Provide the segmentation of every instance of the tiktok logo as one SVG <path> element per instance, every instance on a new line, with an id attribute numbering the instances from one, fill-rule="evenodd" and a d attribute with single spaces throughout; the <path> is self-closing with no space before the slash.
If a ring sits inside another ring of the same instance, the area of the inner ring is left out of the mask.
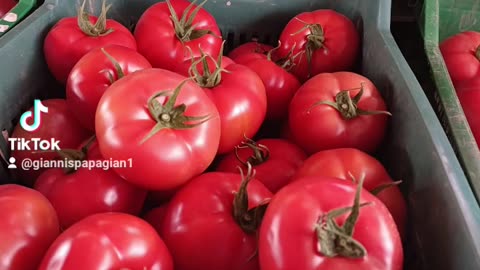
<path id="1" fill-rule="evenodd" d="M 20 126 L 27 131 L 32 132 L 39 128 L 39 127 L 41 123 L 41 118 L 40 116 L 41 112 L 48 113 L 48 108 L 42 104 L 40 100 L 36 99 L 34 101 L 33 110 L 33 114 L 32 116 L 32 111 L 28 111 L 23 114 L 22 115 L 20 119 Z M 27 119 L 33 117 L 33 124 L 31 124 L 31 125 L 27 123 Z"/>

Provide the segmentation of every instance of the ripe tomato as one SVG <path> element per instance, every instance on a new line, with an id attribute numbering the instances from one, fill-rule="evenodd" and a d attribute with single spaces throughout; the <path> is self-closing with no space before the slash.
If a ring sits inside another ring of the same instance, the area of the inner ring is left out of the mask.
<path id="1" fill-rule="evenodd" d="M 145 214 L 143 218 L 155 229 L 160 236 L 162 236 L 162 229 L 167 209 L 168 205 L 169 204 L 164 204 L 151 210 Z"/>
<path id="2" fill-rule="evenodd" d="M 261 43 L 255 41 L 251 41 L 240 45 L 233 49 L 228 55 L 231 59 L 234 59 L 241 55 L 251 53 L 267 54 L 269 51 L 273 49 L 273 46 Z"/>
<path id="3" fill-rule="evenodd" d="M 35 189 L 39 191 L 47 197 L 54 207 L 58 215 L 61 225 L 64 230 L 85 217 L 98 213 L 109 212 L 121 212 L 136 215 L 140 214 L 146 195 L 146 191 L 140 189 L 132 184 L 127 182 L 119 176 L 111 169 L 82 167 L 73 172 L 66 173 L 63 169 L 57 168 L 50 169 L 41 174 L 35 184 Z"/>
<path id="4" fill-rule="evenodd" d="M 480 32 L 468 31 L 466 32 L 462 32 L 448 38 L 441 43 L 439 47 L 451 78 L 454 84 L 463 81 L 477 78 L 480 74 Z"/>
<path id="5" fill-rule="evenodd" d="M 114 20 L 106 19 L 106 15 L 108 8 L 103 3 L 102 12 L 98 18 L 94 16 L 89 16 L 84 10 L 85 0 L 79 12 L 79 18 L 75 17 L 70 17 L 64 18 L 57 22 L 48 33 L 44 41 L 44 53 L 47 65 L 55 78 L 62 83 L 66 83 L 69 73 L 77 62 L 87 53 L 93 49 L 111 44 L 121 45 L 136 50 L 137 48 L 135 39 L 127 27 Z M 83 19 L 87 17 L 90 19 Z"/>
<path id="6" fill-rule="evenodd" d="M 401 237 L 405 236 L 407 214 L 406 203 L 399 189 L 381 163 L 373 157 L 359 150 L 351 148 L 343 148 L 317 152 L 304 161 L 303 165 L 297 170 L 295 176 L 291 179 L 301 179 L 308 176 L 316 176 L 333 177 L 350 181 L 364 177 L 364 188 L 376 195 L 389 210 L 393 217 L 399 230 Z M 327 178 L 318 178 L 322 180 Z"/>
<path id="7" fill-rule="evenodd" d="M 257 53 L 250 53 L 248 54 L 242 54 L 235 59 L 236 63 L 244 65 L 253 70 L 262 80 L 265 87 L 267 98 L 267 111 L 266 118 L 270 120 L 285 119 L 288 115 L 288 106 L 295 93 L 301 85 L 295 76 L 288 72 L 286 68 L 276 63 L 270 59 L 270 55 L 266 55 Z"/>
<path id="8" fill-rule="evenodd" d="M 232 151 L 236 145 L 240 144 L 245 136 L 252 137 L 257 133 L 265 119 L 267 107 L 267 99 L 264 85 L 261 79 L 256 73 L 246 66 L 237 64 L 231 64 L 226 67 L 223 63 L 224 56 L 218 58 L 216 64 L 214 58 L 205 54 L 193 60 L 191 60 L 189 74 L 185 74 L 186 68 L 180 68 L 179 72 L 183 71 L 182 75 L 187 76 L 192 76 L 197 84 L 202 87 L 210 98 L 215 104 L 219 112 L 221 123 L 221 135 L 218 153 L 223 154 Z M 204 72 L 203 66 L 209 66 L 208 72 Z"/>
<path id="9" fill-rule="evenodd" d="M 476 78 L 468 81 L 464 81 L 457 83 L 456 90 L 459 100 L 466 118 L 468 122 L 469 126 L 478 145 L 480 144 L 480 116 L 479 118 L 480 109 L 478 105 L 480 101 L 480 79 Z"/>
<path id="10" fill-rule="evenodd" d="M 58 159 L 59 157 L 55 152 L 41 151 L 39 149 L 35 150 L 33 141 L 29 143 L 30 150 L 17 150 L 19 145 L 18 141 L 24 139 L 29 141 L 36 138 L 43 140 L 54 141 L 59 141 L 58 146 L 62 149 L 68 149 L 75 148 L 84 140 L 91 136 L 91 133 L 82 127 L 78 121 L 70 111 L 66 102 L 64 99 L 50 99 L 41 101 L 43 105 L 48 108 L 48 113 L 40 113 L 40 123 L 39 128 L 31 132 L 22 128 L 19 122 L 15 127 L 10 140 L 16 140 L 15 145 L 15 150 L 12 149 L 11 156 L 16 159 L 16 164 L 21 164 L 22 160 L 26 159 L 37 160 L 47 160 Z M 35 170 L 24 170 L 19 166 L 14 172 L 14 175 L 27 185 L 33 185 L 36 179 L 45 169 Z M 26 123 L 32 125 L 34 122 L 33 111 L 33 107 L 28 110 L 32 116 L 27 118 Z"/>
<path id="11" fill-rule="evenodd" d="M 252 177 L 251 166 L 245 177 L 239 174 L 215 172 L 205 173 L 195 178 L 176 194 L 168 206 L 164 219 L 162 235 L 166 244 L 173 256 L 176 270 L 193 270 L 204 269 L 227 270 L 258 270 L 256 229 L 258 226 L 265 207 L 265 203 L 273 196 L 264 185 Z"/>
<path id="12" fill-rule="evenodd" d="M 38 270 L 66 270 L 89 269 L 150 269 L 173 270 L 172 258 L 163 241 L 148 223 L 137 217 L 122 213 L 103 213 L 90 216 L 78 222 L 63 232 L 55 241 L 48 250 Z"/>
<path id="13" fill-rule="evenodd" d="M 279 40 L 281 44 L 280 48 L 275 53 L 278 58 L 284 58 L 290 54 L 295 55 L 302 51 L 301 57 L 294 58 L 294 65 L 292 71 L 300 81 L 305 81 L 318 73 L 345 71 L 350 70 L 355 63 L 359 52 L 360 42 L 360 37 L 353 22 L 348 18 L 341 14 L 333 10 L 322 9 L 299 14 L 290 20 L 281 33 Z"/>
<path id="14" fill-rule="evenodd" d="M 213 16 L 203 9 L 203 4 L 198 6 L 185 0 L 169 0 L 171 1 L 160 2 L 153 5 L 144 12 L 137 23 L 134 33 L 138 46 L 139 52 L 147 58 L 154 67 L 170 70 L 174 70 L 177 65 L 192 58 L 200 55 L 201 50 L 216 58 L 220 54 L 220 50 L 222 43 L 221 33 Z"/>
<path id="15" fill-rule="evenodd" d="M 166 70 L 153 68 L 138 71 L 125 77 L 110 86 L 100 100 L 96 114 L 96 133 L 102 155 L 107 159 L 120 160 L 132 159 L 132 166 L 127 168 L 115 168 L 116 172 L 128 181 L 149 190 L 169 190 L 180 186 L 196 175 L 201 174 L 212 162 L 217 152 L 220 136 L 220 119 L 215 105 L 208 97 L 203 90 L 190 80 L 178 74 Z"/>
<path id="16" fill-rule="evenodd" d="M 50 245 L 60 233 L 60 229 L 57 216 L 55 210 L 45 197 L 40 193 L 32 189 L 17 185 L 9 184 L 4 185 L 0 185 L 0 211 L 2 214 L 0 221 L 0 269 L 7 270 L 36 270 L 48 248 Z"/>
<path id="17" fill-rule="evenodd" d="M 234 149 L 235 151 L 223 157 L 220 161 L 216 170 L 222 172 L 227 172 L 238 173 L 238 166 L 245 168 L 248 161 L 256 171 L 256 179 L 260 180 L 272 193 L 275 193 L 288 183 L 296 171 L 307 157 L 303 150 L 291 142 L 281 139 L 261 139 L 256 142 L 249 139 L 247 139 Z"/>
<path id="18" fill-rule="evenodd" d="M 401 240 L 393 219 L 384 205 L 374 196 L 362 189 L 360 184 L 356 187 L 350 182 L 334 178 L 322 179 L 322 176 L 304 178 L 287 186 L 274 196 L 267 209 L 259 232 L 259 258 L 261 270 L 291 270 L 295 269 L 310 270 L 352 269 L 359 270 L 403 270 L 403 252 Z"/>
<path id="19" fill-rule="evenodd" d="M 105 91 L 113 82 L 135 71 L 152 67 L 146 59 L 136 51 L 129 48 L 117 45 L 110 45 L 105 47 L 92 50 L 80 59 L 78 63 L 74 66 L 67 80 L 66 95 L 66 100 L 68 105 L 72 112 L 82 124 L 82 125 L 93 132 L 95 128 L 95 114 L 98 102 Z"/>
<path id="20" fill-rule="evenodd" d="M 317 75 L 305 83 L 296 93 L 289 106 L 289 123 L 291 134 L 296 144 L 300 146 L 309 154 L 322 150 L 341 148 L 357 148 L 366 152 L 373 152 L 383 140 L 388 119 L 385 102 L 373 83 L 363 76 L 349 72 L 339 72 L 335 73 L 325 73 Z"/>

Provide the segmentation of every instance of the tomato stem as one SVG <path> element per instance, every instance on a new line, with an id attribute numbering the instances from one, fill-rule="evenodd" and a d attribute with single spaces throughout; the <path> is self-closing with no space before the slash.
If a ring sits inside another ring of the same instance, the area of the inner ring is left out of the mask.
<path id="1" fill-rule="evenodd" d="M 89 13 L 85 12 L 85 8 L 86 0 L 84 0 L 78 12 L 77 21 L 79 27 L 83 33 L 89 36 L 94 37 L 104 36 L 111 33 L 115 30 L 111 28 L 107 28 L 107 15 L 108 11 L 111 7 L 111 4 L 106 7 L 106 0 L 103 0 L 102 5 L 102 9 L 100 15 L 99 15 L 95 24 L 90 23 Z"/>
<path id="2" fill-rule="evenodd" d="M 270 153 L 269 148 L 264 145 L 256 143 L 255 141 L 249 138 L 244 134 L 244 141 L 242 141 L 240 145 L 236 146 L 234 149 L 235 155 L 238 161 L 245 166 L 247 166 L 247 163 L 252 164 L 250 165 L 256 166 L 261 164 L 265 162 L 269 159 Z M 249 148 L 253 151 L 253 155 L 250 156 L 247 160 L 248 161 L 243 161 L 239 155 L 238 152 L 239 149 L 246 149 L 244 148 Z"/>
<path id="3" fill-rule="evenodd" d="M 209 30 L 205 29 L 201 29 L 199 30 L 195 29 L 198 25 L 193 23 L 194 19 L 203 6 L 207 1 L 206 0 L 194 8 L 190 15 L 188 14 L 194 6 L 197 0 L 192 1 L 191 3 L 184 11 L 181 18 L 179 19 L 174 9 L 169 0 L 166 0 L 166 3 L 169 9 L 171 15 L 170 17 L 174 26 L 175 32 L 177 37 L 182 43 L 191 41 L 192 40 L 200 38 L 208 34 L 220 38 L 216 34 Z"/>
<path id="4" fill-rule="evenodd" d="M 147 103 L 149 111 L 153 119 L 157 122 L 151 130 L 139 143 L 142 144 L 153 136 L 158 132 L 166 128 L 175 129 L 188 129 L 196 127 L 204 123 L 210 119 L 210 115 L 198 116 L 186 116 L 185 112 L 188 107 L 184 104 L 175 105 L 177 99 L 181 89 L 190 79 L 185 79 L 174 89 L 172 94 L 164 104 L 161 104 L 157 99 L 158 97 L 167 96 L 171 90 L 161 91 L 151 96 Z M 194 123 L 186 123 L 188 122 L 196 122 Z"/>
<path id="5" fill-rule="evenodd" d="M 190 51 L 192 55 L 191 59 L 192 63 L 188 71 L 192 79 L 200 86 L 204 88 L 213 88 L 217 86 L 221 82 L 222 78 L 222 72 L 230 73 L 228 71 L 222 68 L 222 58 L 225 41 L 221 45 L 220 53 L 216 60 L 210 55 L 205 54 L 199 46 L 199 50 L 201 54 L 199 58 L 195 60 L 193 53 L 189 47 L 187 47 Z M 215 69 L 212 73 L 210 70 L 207 59 L 210 59 L 215 62 Z M 201 63 L 202 64 L 203 74 L 199 71 L 197 65 Z"/>
<path id="6" fill-rule="evenodd" d="M 117 80 L 118 80 L 124 77 L 125 75 L 120 65 L 116 59 L 112 57 L 109 53 L 106 52 L 104 48 L 101 48 L 102 53 L 105 55 L 114 66 L 117 74 Z M 116 81 L 110 71 L 106 70 L 108 71 L 106 71 L 109 77 L 110 83 L 112 84 Z"/>
<path id="7" fill-rule="evenodd" d="M 364 83 L 361 83 L 360 88 L 349 89 L 340 91 L 335 97 L 335 102 L 327 101 L 320 101 L 313 104 L 308 110 L 309 113 L 314 107 L 321 105 L 327 105 L 332 107 L 338 111 L 342 116 L 346 120 L 350 120 L 362 115 L 370 115 L 385 114 L 391 116 L 391 113 L 387 111 L 368 111 L 358 108 L 358 104 L 364 92 Z M 361 90 L 352 98 L 350 95 L 350 91 Z"/>
<path id="8" fill-rule="evenodd" d="M 480 45 L 476 48 L 475 53 L 475 55 L 478 61 L 479 60 L 480 62 Z"/>
<path id="9" fill-rule="evenodd" d="M 354 228 L 360 213 L 360 208 L 372 204 L 369 202 L 360 204 L 360 197 L 364 180 L 362 176 L 357 186 L 353 206 L 343 208 L 335 209 L 320 217 L 319 221 L 316 225 L 315 228 L 319 244 L 319 252 L 326 257 L 336 257 L 338 256 L 350 258 L 361 258 L 367 255 L 367 251 L 361 243 L 352 238 L 354 232 Z M 341 225 L 340 227 L 334 219 L 347 213 L 350 212 L 342 227 Z"/>
<path id="10" fill-rule="evenodd" d="M 251 234 L 255 234 L 260 225 L 266 210 L 268 206 L 268 201 L 261 204 L 251 209 L 248 209 L 248 196 L 247 187 L 249 183 L 255 176 L 255 172 L 251 164 L 247 162 L 247 172 L 245 176 L 241 168 L 239 168 L 242 180 L 239 191 L 235 193 L 233 204 L 233 215 L 234 219 L 244 232 Z"/>
<path id="11" fill-rule="evenodd" d="M 392 187 L 397 186 L 403 182 L 401 181 L 394 181 L 396 182 L 387 183 L 380 185 L 369 192 L 372 194 L 376 196 L 383 191 L 387 189 Z"/>

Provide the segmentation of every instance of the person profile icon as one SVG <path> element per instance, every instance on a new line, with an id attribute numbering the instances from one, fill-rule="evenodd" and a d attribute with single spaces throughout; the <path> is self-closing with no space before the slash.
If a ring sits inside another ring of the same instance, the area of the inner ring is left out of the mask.
<path id="1" fill-rule="evenodd" d="M 16 159 L 14 157 L 10 157 L 9 160 L 10 165 L 9 163 L 8 168 L 9 169 L 15 169 L 17 168 L 16 163 L 15 165 Z"/>

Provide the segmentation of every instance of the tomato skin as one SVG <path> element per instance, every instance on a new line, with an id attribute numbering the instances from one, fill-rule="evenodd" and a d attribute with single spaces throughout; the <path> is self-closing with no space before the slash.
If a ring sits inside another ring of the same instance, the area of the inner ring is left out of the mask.
<path id="1" fill-rule="evenodd" d="M 267 56 L 256 53 L 252 53 L 259 58 L 253 61 L 254 56 L 249 59 L 248 60 L 249 54 L 243 54 L 236 59 L 237 64 L 242 64 L 253 70 L 262 80 L 265 87 L 267 98 L 267 111 L 266 118 L 272 120 L 283 119 L 288 116 L 288 106 L 295 93 L 301 85 L 297 78 L 286 70 L 267 58 Z"/>
<path id="2" fill-rule="evenodd" d="M 456 92 L 464 113 L 466 117 L 470 128 L 477 143 L 477 145 L 480 144 L 480 120 L 479 116 L 480 110 L 478 104 L 480 101 L 480 79 L 471 79 L 473 80 L 459 82 L 456 86 Z"/>
<path id="3" fill-rule="evenodd" d="M 380 162 L 373 157 L 359 150 L 351 148 L 343 148 L 341 149 L 336 149 L 321 151 L 314 154 L 304 161 L 302 166 L 296 172 L 292 179 L 294 181 L 305 177 L 314 176 L 332 177 L 352 181 L 352 175 L 357 182 L 363 176 L 365 177 L 363 185 L 364 189 L 371 191 L 383 185 L 393 184 L 393 180 Z M 388 209 L 392 215 L 402 238 L 404 237 L 406 228 L 407 210 L 406 202 L 398 186 L 391 186 L 381 192 L 376 196 Z M 321 177 L 318 179 L 327 179 Z"/>
<path id="4" fill-rule="evenodd" d="M 91 51 L 81 58 L 73 68 L 68 77 L 66 89 L 66 100 L 69 107 L 72 112 L 84 127 L 94 132 L 95 128 L 95 114 L 98 103 L 101 97 L 111 84 L 109 77 L 110 73 L 114 80 L 118 80 L 119 75 L 114 65 L 102 51 L 100 47 Z M 135 71 L 153 67 L 150 63 L 141 55 L 136 51 L 129 48 L 117 45 L 104 46 L 104 50 L 116 60 L 121 68 L 125 76 Z"/>
<path id="5" fill-rule="evenodd" d="M 27 140 L 34 138 L 39 138 L 42 140 L 47 140 L 54 139 L 59 141 L 59 147 L 62 149 L 74 149 L 84 140 L 91 136 L 90 132 L 82 127 L 78 121 L 70 111 L 66 102 L 64 99 L 48 99 L 42 101 L 42 104 L 48 108 L 48 113 L 42 113 L 40 117 L 42 122 L 37 130 L 31 132 L 24 130 L 18 123 L 9 138 L 24 138 Z M 59 158 L 58 154 L 51 152 L 42 152 L 34 151 L 32 147 L 32 150 L 13 150 L 10 155 L 16 159 L 16 164 L 20 164 L 23 159 L 39 160 L 51 160 Z M 19 166 L 14 172 L 16 177 L 27 185 L 32 185 L 40 174 L 44 171 L 44 169 L 36 170 L 22 170 Z M 33 118 L 30 118 L 26 121 L 30 124 L 33 124 Z M 33 107 L 28 110 L 33 113 Z"/>
<path id="6" fill-rule="evenodd" d="M 198 38 L 186 41 L 182 44 L 181 40 L 176 35 L 170 12 L 166 2 L 160 2 L 151 6 L 143 13 L 138 22 L 135 29 L 134 34 L 137 41 L 139 52 L 146 57 L 155 68 L 161 68 L 169 70 L 174 70 L 177 64 L 188 60 L 194 57 L 199 57 L 201 53 L 199 47 L 207 54 L 211 55 L 216 59 L 220 53 L 220 49 L 222 45 L 221 33 L 216 22 L 214 17 L 205 10 L 201 8 L 193 20 L 192 25 L 197 25 L 195 30 L 210 30 L 214 35 L 208 34 Z M 185 0 L 172 0 L 170 2 L 178 17 L 181 17 L 185 10 L 191 3 Z M 189 11 L 189 15 L 196 6 Z"/>
<path id="7" fill-rule="evenodd" d="M 58 21 L 48 33 L 44 41 L 44 55 L 48 66 L 53 76 L 61 83 L 65 84 L 70 72 L 77 62 L 87 53 L 91 50 L 100 47 L 112 44 L 121 45 L 132 49 L 137 50 L 136 42 L 134 37 L 127 28 L 115 20 L 107 19 L 106 24 L 106 29 L 113 29 L 114 31 L 104 36 L 92 37 L 85 34 L 79 27 L 77 17 L 67 17 Z M 89 16 L 91 24 L 95 24 L 97 17 L 93 16 Z"/>
<path id="8" fill-rule="evenodd" d="M 144 215 L 143 219 L 149 223 L 157 232 L 161 237 L 162 235 L 162 229 L 165 217 L 167 210 L 168 204 L 164 204 L 151 210 Z"/>
<path id="9" fill-rule="evenodd" d="M 61 168 L 54 168 L 46 171 L 39 177 L 35 184 L 35 189 L 39 191 L 47 197 L 54 207 L 59 217 L 60 223 L 63 229 L 67 228 L 82 219 L 93 214 L 107 212 L 121 212 L 136 215 L 140 214 L 146 195 L 146 191 L 140 189 L 124 180 L 112 170 L 105 170 L 102 168 L 79 168 L 77 171 L 70 174 L 65 174 Z"/>
<path id="10" fill-rule="evenodd" d="M 255 53 L 262 54 L 266 54 L 271 50 L 273 49 L 273 46 L 261 43 L 254 41 L 250 41 L 252 42 L 247 42 L 240 45 L 233 49 L 228 55 L 231 59 L 235 61 L 235 59 L 239 56 L 244 54 Z"/>
<path id="11" fill-rule="evenodd" d="M 367 255 L 360 259 L 352 259 L 340 257 L 329 258 L 322 255 L 317 249 L 317 238 L 313 228 L 323 214 L 335 209 L 352 206 L 356 190 L 356 186 L 349 182 L 335 178 L 321 179 L 323 177 L 305 177 L 287 186 L 275 195 L 266 211 L 260 230 L 259 239 L 259 258 L 261 270 L 321 270 L 344 269 L 367 270 L 403 270 L 403 252 L 401 240 L 392 217 L 384 205 L 374 196 L 365 190 L 361 192 L 360 203 L 371 202 L 370 205 L 362 207 L 353 234 L 353 238 L 362 244 L 367 251 Z M 335 219 L 341 227 L 347 215 L 343 215 Z"/>
<path id="12" fill-rule="evenodd" d="M 238 191 L 242 180 L 240 174 L 215 172 L 209 172 L 201 175 L 192 180 L 181 190 L 175 196 L 170 202 L 165 215 L 162 234 L 166 243 L 174 258 L 175 264 L 175 270 L 213 269 L 218 270 L 259 270 L 257 257 L 250 258 L 255 253 L 257 246 L 257 240 L 255 234 L 246 234 L 233 218 L 233 207 L 234 193 Z M 265 186 L 253 178 L 247 186 L 249 209 L 259 205 L 269 199 L 272 195 Z"/>
<path id="13" fill-rule="evenodd" d="M 138 71 L 114 83 L 101 98 L 96 114 L 96 133 L 101 153 L 106 159 L 121 160 L 132 159 L 132 166 L 127 168 L 114 168 L 116 172 L 129 182 L 149 190 L 170 190 L 180 186 L 196 175 L 201 174 L 212 162 L 217 152 L 220 136 L 220 121 L 216 107 L 210 100 L 203 90 L 190 80 L 185 83 L 181 89 L 177 99 L 175 105 L 186 104 L 185 116 L 210 116 L 209 120 L 195 127 L 187 129 L 175 129 L 165 128 L 156 133 L 142 144 L 140 143 L 150 132 L 157 122 L 151 115 L 148 108 L 148 101 L 151 96 L 161 91 L 167 91 L 170 95 L 186 78 L 170 71 L 152 68 Z M 163 95 L 155 99 L 164 106 L 168 98 Z M 133 86 L 137 91 L 131 91 Z"/>
<path id="14" fill-rule="evenodd" d="M 439 46 L 450 76 L 454 85 L 462 81 L 474 79 L 480 75 L 480 59 L 477 58 L 475 53 L 480 43 L 480 33 L 473 31 L 467 31 L 465 32 L 459 33 L 444 40 Z"/>
<path id="15" fill-rule="evenodd" d="M 384 138 L 388 120 L 388 116 L 384 114 L 370 115 L 362 115 L 346 121 L 339 111 L 328 105 L 320 105 L 312 107 L 316 102 L 323 101 L 335 102 L 335 97 L 341 90 L 356 89 L 348 92 L 352 98 L 360 91 L 360 84 L 364 84 L 364 92 L 358 104 L 358 108 L 370 111 L 386 111 L 386 105 L 382 97 L 373 83 L 363 76 L 349 72 L 339 72 L 335 73 L 325 73 L 317 75 L 306 82 L 296 93 L 289 106 L 289 123 L 291 134 L 295 143 L 300 146 L 309 154 L 324 150 L 339 148 L 355 148 L 369 153 L 374 152 Z"/>
<path id="16" fill-rule="evenodd" d="M 302 83 L 317 74 L 328 72 L 346 71 L 351 69 L 355 63 L 360 50 L 360 37 L 353 22 L 345 16 L 333 10 L 322 9 L 309 12 L 304 12 L 299 14 L 290 20 L 285 27 L 282 32 L 279 39 L 281 44 L 280 48 L 273 53 L 280 58 L 286 57 L 291 51 L 293 55 L 306 51 L 307 39 L 307 35 L 312 33 L 310 29 L 306 28 L 303 31 L 299 32 L 306 24 L 319 24 L 322 26 L 325 40 L 324 45 L 327 50 L 323 48 L 318 49 L 313 52 L 311 60 L 311 71 L 309 75 L 309 67 L 306 55 L 302 54 L 294 60 L 295 65 L 292 71 Z"/>
<path id="17" fill-rule="evenodd" d="M 291 177 L 295 174 L 296 170 L 301 167 L 303 162 L 307 157 L 303 150 L 291 142 L 281 139 L 260 139 L 256 143 L 267 147 L 269 152 L 269 157 L 262 163 L 257 165 L 252 164 L 256 172 L 255 178 L 262 182 L 272 193 L 275 193 L 290 182 Z M 244 165 L 239 161 L 234 153 L 230 153 L 222 158 L 216 170 L 222 172 L 226 172 L 239 173 L 239 166 L 244 169 L 246 169 Z M 240 148 L 238 151 L 238 155 L 243 162 L 247 161 L 249 157 L 253 155 L 254 151 L 250 148 Z"/>
<path id="18" fill-rule="evenodd" d="M 2 215 L 0 222 L 0 252 L 1 256 L 0 265 L 0 269 L 5 270 L 36 270 L 49 246 L 60 233 L 60 229 L 57 216 L 55 210 L 49 202 L 41 193 L 29 188 L 12 184 L 0 185 L 0 211 Z"/>
<path id="19" fill-rule="evenodd" d="M 172 258 L 163 241 L 148 223 L 137 217 L 122 213 L 103 213 L 90 216 L 78 222 L 66 230 L 59 236 L 48 250 L 38 270 L 60 270 L 95 269 L 101 270 L 114 269 L 150 269 L 173 270 Z M 135 250 L 141 252 L 131 252 Z"/>

